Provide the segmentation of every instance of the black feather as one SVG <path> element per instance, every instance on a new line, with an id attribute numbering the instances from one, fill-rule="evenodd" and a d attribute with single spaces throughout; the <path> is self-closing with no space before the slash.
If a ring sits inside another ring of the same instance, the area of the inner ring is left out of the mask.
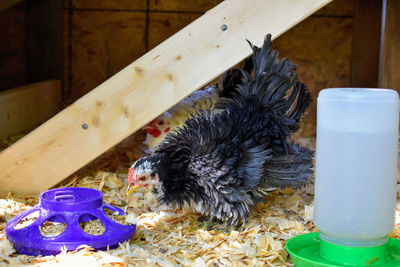
<path id="1" fill-rule="evenodd" d="M 153 190 L 162 203 L 181 206 L 192 201 L 196 209 L 206 215 L 236 224 L 245 222 L 251 208 L 263 199 L 265 189 L 272 187 L 300 186 L 307 182 L 312 169 L 312 151 L 290 142 L 290 133 L 298 129 L 300 120 L 311 100 L 311 96 L 304 84 L 300 82 L 295 74 L 296 67 L 287 59 L 279 60 L 277 51 L 271 51 L 271 35 L 267 35 L 260 49 L 249 42 L 254 54 L 247 66 L 254 66 L 254 70 L 232 69 L 225 78 L 223 86 L 229 89 L 229 98 L 222 97 L 216 105 L 217 111 L 203 110 L 187 120 L 182 127 L 167 136 L 147 160 L 152 160 L 161 183 Z"/>

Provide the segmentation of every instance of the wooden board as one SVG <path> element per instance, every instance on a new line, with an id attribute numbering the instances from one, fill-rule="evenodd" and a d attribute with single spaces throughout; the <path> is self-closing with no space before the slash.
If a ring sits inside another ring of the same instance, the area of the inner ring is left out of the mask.
<path id="1" fill-rule="evenodd" d="M 144 125 L 149 121 L 188 95 L 244 58 L 250 55 L 251 51 L 245 39 L 249 40 L 260 46 L 266 33 L 271 33 L 275 38 L 329 2 L 331 0 L 277 0 L 226 0 L 109 79 L 28 135 L 0 154 L 0 191 L 39 192 L 54 185 Z M 223 23 L 229 27 L 224 31 L 220 30 Z"/>
<path id="2" fill-rule="evenodd" d="M 382 7 L 383 0 L 356 0 L 355 2 L 354 23 L 352 57 L 351 80 L 351 86 L 356 87 L 369 87 L 373 88 L 378 87 L 379 61 L 380 54 Z"/>
<path id="3" fill-rule="evenodd" d="M 26 25 L 25 14 L 25 9 L 11 8 L 0 13 L 0 32 L 1 36 L 0 47 L 0 91 L 22 86 L 28 83 L 27 80 L 27 63 L 26 65 L 27 57 L 26 39 L 25 30 Z"/>
<path id="4" fill-rule="evenodd" d="M 221 0 L 189 0 L 184 3 L 180 0 L 150 0 L 149 3 L 150 11 L 167 11 L 178 12 L 176 11 L 183 12 L 204 12 L 223 1 Z"/>
<path id="5" fill-rule="evenodd" d="M 28 49 L 27 54 L 28 82 L 30 83 L 50 79 L 63 80 L 63 0 L 37 0 L 33 1 L 27 1 L 26 16 L 26 22 L 27 45 Z"/>
<path id="6" fill-rule="evenodd" d="M 69 0 L 72 1 L 72 7 L 76 9 L 92 9 L 97 10 L 101 9 L 110 11 L 111 10 L 146 10 L 147 4 L 145 0 L 83 0 L 85 1 L 79 0 Z"/>
<path id="7" fill-rule="evenodd" d="M 1 0 L 0 3 L 0 12 L 5 10 L 17 4 L 18 3 L 22 1 L 20 0 Z"/>
<path id="8" fill-rule="evenodd" d="M 400 94 L 400 51 L 398 45 L 400 42 L 400 1 L 389 0 L 387 1 L 386 14 L 386 18 L 384 35 L 383 54 L 381 60 L 380 87 L 387 88 L 396 89 Z"/>
<path id="9" fill-rule="evenodd" d="M 70 34 L 69 30 L 70 24 L 70 12 L 68 9 L 64 9 L 63 12 L 63 65 L 64 63 L 63 70 L 63 82 L 62 95 L 63 103 L 67 103 L 67 99 L 70 94 L 70 62 L 71 64 L 70 51 L 71 47 L 70 46 Z"/>
<path id="10" fill-rule="evenodd" d="M 354 5 L 356 0 L 337 0 L 333 1 L 316 12 L 314 15 L 317 16 L 322 17 L 320 16 L 328 17 L 326 16 L 333 17 L 342 17 L 342 18 L 346 17 L 348 18 L 353 17 L 354 13 Z"/>
<path id="11" fill-rule="evenodd" d="M 154 12 L 150 12 L 149 17 L 148 43 L 150 50 L 156 46 L 181 29 L 196 19 L 201 16 L 201 14 L 193 13 L 184 13 Z"/>
<path id="12" fill-rule="evenodd" d="M 71 70 L 70 98 L 76 100 L 132 62 L 141 56 L 146 52 L 145 41 L 145 12 L 121 12 L 77 10 L 72 13 L 71 38 Z"/>
<path id="13" fill-rule="evenodd" d="M 57 113 L 61 108 L 61 82 L 57 80 L 50 80 L 31 84 L 22 87 L 0 92 L 0 138 L 11 136 L 29 130 L 39 125 Z"/>

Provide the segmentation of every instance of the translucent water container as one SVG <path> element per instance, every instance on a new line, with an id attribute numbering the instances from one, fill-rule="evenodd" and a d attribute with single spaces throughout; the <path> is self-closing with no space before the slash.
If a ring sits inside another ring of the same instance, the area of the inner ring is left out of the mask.
<path id="1" fill-rule="evenodd" d="M 396 91 L 387 89 L 341 88 L 324 89 L 319 93 L 317 104 L 317 125 L 316 170 L 314 220 L 317 227 L 320 231 L 320 238 L 325 241 L 344 246 L 377 246 L 387 242 L 387 236 L 394 228 L 396 192 L 399 114 L 399 97 Z"/>

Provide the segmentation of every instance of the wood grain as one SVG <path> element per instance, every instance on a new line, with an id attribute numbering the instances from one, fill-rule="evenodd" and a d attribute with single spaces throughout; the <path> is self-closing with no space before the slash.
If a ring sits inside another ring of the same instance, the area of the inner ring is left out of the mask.
<path id="1" fill-rule="evenodd" d="M 212 8 L 221 2 L 223 1 L 221 0 L 188 0 L 184 1 L 180 0 L 150 0 L 150 10 L 153 11 L 175 11 L 198 12 L 204 12 Z"/>
<path id="2" fill-rule="evenodd" d="M 312 15 L 321 16 L 326 16 L 345 17 L 350 17 L 354 15 L 354 5 L 355 0 L 335 0 L 330 3 L 319 10 L 314 14 Z"/>
<path id="3" fill-rule="evenodd" d="M 316 116 L 316 100 L 320 90 L 329 87 L 336 87 L 349 86 L 350 76 L 350 71 L 352 35 L 352 18 L 318 17 L 310 17 L 294 27 L 274 41 L 273 47 L 279 50 L 281 57 L 288 57 L 293 63 L 298 64 L 298 68 L 297 72 L 302 81 L 306 83 L 314 99 L 302 122 L 301 134 L 304 136 L 311 136 L 315 134 Z"/>
<path id="4" fill-rule="evenodd" d="M 72 3 L 73 8 L 82 9 L 105 9 L 109 10 L 109 11 L 113 9 L 122 10 L 145 10 L 147 5 L 146 4 L 146 0 L 83 0 L 85 1 L 79 0 L 69 0 L 73 2 Z"/>
<path id="5" fill-rule="evenodd" d="M 5 10 L 17 4 L 23 0 L 3 0 L 1 1 L 0 2 L 0 12 Z"/>
<path id="6" fill-rule="evenodd" d="M 0 92 L 0 138 L 11 136 L 30 130 L 39 125 L 57 113 L 61 108 L 61 82 L 56 80 L 50 80 L 31 84 L 25 86 Z"/>
<path id="7" fill-rule="evenodd" d="M 373 88 L 378 87 L 379 73 L 379 68 L 380 48 L 381 38 L 382 0 L 356 0 L 355 5 L 354 28 L 353 34 L 352 55 L 351 84 L 354 87 L 368 87 Z"/>
<path id="8" fill-rule="evenodd" d="M 151 49 L 165 40 L 202 15 L 198 14 L 184 13 L 186 14 L 178 13 L 167 13 L 151 12 L 149 15 L 149 32 L 148 36 L 149 40 L 149 48 Z"/>
<path id="9" fill-rule="evenodd" d="M 0 13 L 0 27 L 1 31 L 0 52 L 0 91 L 21 86 L 27 83 L 27 67 L 26 60 L 27 52 L 26 48 L 25 19 L 25 10 L 12 8 Z"/>
<path id="10" fill-rule="evenodd" d="M 65 104 L 70 95 L 69 72 L 70 72 L 70 56 L 69 52 L 70 48 L 70 43 L 69 28 L 70 24 L 69 26 L 70 13 L 68 9 L 64 9 L 63 14 L 63 78 L 62 99 Z"/>
<path id="11" fill-rule="evenodd" d="M 13 145 L 0 153 L 0 191 L 29 192 L 38 192 L 54 185 L 104 152 L 140 128 L 155 117 L 244 58 L 250 55 L 251 51 L 245 39 L 252 41 L 255 45 L 261 45 L 266 33 L 271 33 L 275 38 L 329 2 L 329 0 L 305 0 L 301 1 L 285 0 L 250 0 L 245 2 L 240 0 L 226 0 L 125 68 Z M 228 29 L 222 32 L 220 28 L 214 25 L 228 24 Z M 265 27 L 254 27 L 254 25 L 265 25 Z M 87 130 L 81 126 L 86 123 Z"/>
<path id="12" fill-rule="evenodd" d="M 145 12 L 109 12 L 87 11 L 74 11 L 72 17 L 72 28 L 71 51 L 72 55 L 71 70 L 71 100 L 77 99 L 116 73 L 121 69 L 142 55 L 145 51 Z"/>
<path id="13" fill-rule="evenodd" d="M 384 35 L 383 55 L 381 64 L 380 87 L 387 88 L 396 89 L 400 94 L 400 51 L 399 47 L 400 41 L 400 1 L 391 1 L 387 1 L 386 18 L 386 25 Z"/>
<path id="14" fill-rule="evenodd" d="M 52 79 L 63 80 L 63 0 L 36 0 L 27 2 L 26 17 L 27 47 L 27 56 L 28 82 L 35 82 L 47 79 Z"/>

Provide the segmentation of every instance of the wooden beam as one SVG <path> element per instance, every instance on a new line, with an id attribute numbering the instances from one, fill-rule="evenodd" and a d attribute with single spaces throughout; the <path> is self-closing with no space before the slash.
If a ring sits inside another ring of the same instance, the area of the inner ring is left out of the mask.
<path id="1" fill-rule="evenodd" d="M 50 80 L 31 84 L 22 87 L 0 92 L 0 138 L 6 137 L 21 133 L 25 131 L 31 130 L 53 116 L 59 111 L 61 110 L 61 82 L 56 80 Z"/>
<path id="2" fill-rule="evenodd" d="M 1 0 L 0 3 L 0 12 L 5 10 L 13 6 L 22 1 L 23 0 Z"/>
<path id="3" fill-rule="evenodd" d="M 396 89 L 400 94 L 400 50 L 398 46 L 400 42 L 400 1 L 396 0 L 387 0 L 385 26 L 384 33 L 383 52 L 381 60 L 380 87 L 385 88 L 389 88 Z"/>
<path id="4" fill-rule="evenodd" d="M 252 53 L 245 38 L 260 46 L 266 33 L 270 33 L 275 38 L 329 2 L 331 0 L 247 0 L 226 0 L 137 60 L 84 96 L 12 146 L 0 153 L 0 191 L 29 192 L 39 192 L 56 184 L 143 126 L 158 115 L 238 62 Z"/>
<path id="5" fill-rule="evenodd" d="M 26 20 L 27 46 L 28 51 L 27 56 L 28 82 L 35 82 L 47 79 L 52 79 L 63 80 L 63 6 L 63 0 L 31 0 L 27 2 Z"/>
<path id="6" fill-rule="evenodd" d="M 355 3 L 354 26 L 353 33 L 352 62 L 351 77 L 351 86 L 356 87 L 378 87 L 379 65 L 380 46 L 381 36 L 382 0 L 356 0 Z"/>

